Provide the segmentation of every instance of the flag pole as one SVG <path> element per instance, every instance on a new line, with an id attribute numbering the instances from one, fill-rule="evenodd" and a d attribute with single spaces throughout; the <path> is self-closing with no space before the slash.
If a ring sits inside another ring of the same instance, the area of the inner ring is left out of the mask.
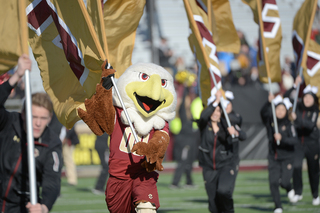
<path id="1" fill-rule="evenodd" d="M 130 118 L 126 108 L 120 94 L 116 84 L 113 76 L 111 76 L 111 80 L 113 84 L 115 90 L 122 106 L 124 112 L 129 124 L 134 137 L 136 142 L 139 142 L 139 140 L 135 130 L 133 126 Z"/>
<path id="2" fill-rule="evenodd" d="M 30 198 L 30 203 L 35 206 L 38 202 L 37 197 L 37 190 L 36 169 L 34 153 L 34 138 L 33 133 L 32 110 L 32 104 L 30 76 L 30 70 L 26 70 L 24 75 L 25 79 L 25 102 L 26 124 L 27 137 L 28 167 L 29 182 Z M 29 55 L 28 38 L 28 31 L 26 13 L 25 14 L 26 2 L 24 1 L 19 1 L 19 9 L 18 7 L 19 13 L 20 28 L 21 38 L 21 43 L 22 53 Z"/>
<path id="3" fill-rule="evenodd" d="M 301 86 L 300 82 L 299 82 L 296 88 L 296 92 L 294 101 L 293 105 L 293 109 L 292 112 L 295 112 L 296 110 L 297 102 L 300 89 L 300 84 Z M 303 69 L 304 68 L 300 67 L 299 74 L 300 77 L 302 77 L 302 73 Z"/>
<path id="4" fill-rule="evenodd" d="M 36 179 L 35 163 L 34 152 L 34 138 L 33 134 L 32 115 L 32 103 L 31 92 L 30 75 L 30 71 L 26 69 L 25 74 L 25 104 L 26 120 L 27 134 L 28 154 L 28 161 L 29 179 L 30 197 L 30 201 L 32 205 L 33 205 L 37 204 L 37 200 Z"/>
<path id="5" fill-rule="evenodd" d="M 191 6 L 190 6 L 188 1 L 187 0 L 183 0 L 187 11 L 187 15 L 189 19 L 190 23 L 192 23 L 192 27 L 195 29 L 197 28 L 191 11 Z M 210 66 L 210 63 L 208 59 L 205 54 L 204 55 L 204 59 L 207 66 L 208 68 L 209 66 L 209 72 L 214 83 L 214 85 L 218 92 L 218 90 L 217 83 L 213 72 Z M 225 110 L 224 107 L 221 107 L 225 116 L 227 123 L 228 127 L 231 127 L 231 124 L 228 115 Z M 197 41 L 202 41 L 200 34 L 198 31 L 194 30 Z M 203 46 L 202 43 L 199 42 L 199 45 L 203 53 L 206 53 Z M 223 101 L 223 97 L 221 97 L 220 101 L 223 106 L 224 99 Z M 234 135 L 232 135 L 232 138 L 234 138 Z"/>
<path id="6" fill-rule="evenodd" d="M 223 111 L 224 115 L 225 116 L 228 127 L 228 128 L 231 127 L 231 123 L 227 113 L 224 107 L 223 108 L 224 104 L 224 98 L 222 97 L 221 96 L 220 100 L 222 107 L 221 107 Z M 212 70 L 210 69 L 212 68 L 209 68 L 211 77 L 212 78 L 215 85 L 215 87 L 217 90 L 218 91 L 217 83 L 214 75 Z M 232 133 L 232 138 L 236 137 L 233 134 Z"/>
<path id="7" fill-rule="evenodd" d="M 259 17 L 259 21 L 260 35 L 262 45 L 263 55 L 264 61 L 266 65 L 267 77 L 268 75 L 269 92 L 273 95 L 271 88 L 271 80 L 270 75 L 268 58 L 265 47 L 264 32 L 263 27 L 263 23 L 261 15 L 262 8 L 261 5 L 261 0 L 256 0 L 257 4 L 258 13 Z M 271 105 L 272 109 L 273 119 L 275 131 L 276 134 L 279 133 L 278 128 L 278 126 L 275 111 L 275 106 L 273 102 L 274 101 L 271 101 Z M 277 145 L 281 144 L 280 143 L 279 139 L 278 141 L 277 139 Z"/>
<path id="8" fill-rule="evenodd" d="M 313 10 L 310 17 L 310 20 L 307 33 L 306 36 L 305 44 L 304 45 L 302 54 L 302 58 L 299 64 L 300 69 L 299 72 L 299 76 L 302 77 L 303 70 L 303 66 L 301 65 L 306 65 L 307 55 L 307 50 L 309 43 L 312 28 L 312 24 L 314 20 L 315 15 L 317 8 L 317 0 L 314 0 Z M 294 102 L 293 108 L 293 112 L 295 112 L 300 88 L 300 83 L 298 83 L 295 97 Z"/>

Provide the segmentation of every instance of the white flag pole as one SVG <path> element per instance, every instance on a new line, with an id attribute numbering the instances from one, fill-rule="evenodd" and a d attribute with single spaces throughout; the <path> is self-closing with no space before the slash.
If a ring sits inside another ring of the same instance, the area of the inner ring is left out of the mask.
<path id="1" fill-rule="evenodd" d="M 222 96 L 220 99 L 221 105 L 222 111 L 223 109 L 224 116 L 225 116 L 228 127 L 231 127 L 231 123 L 230 121 L 227 113 L 223 106 L 224 106 L 224 99 Z M 219 87 L 218 89 L 217 84 L 213 71 L 212 72 L 211 68 L 209 68 L 211 77 L 212 78 L 214 83 L 217 90 L 218 91 Z M 232 135 L 232 139 L 233 138 L 236 136 Z"/>
<path id="2" fill-rule="evenodd" d="M 111 80 L 112 82 L 115 90 L 117 94 L 123 109 L 126 117 L 130 126 L 132 132 L 136 142 L 139 142 L 138 136 L 137 135 L 132 124 L 131 120 L 124 104 L 118 89 L 115 82 L 114 78 L 112 75 Z"/>
<path id="3" fill-rule="evenodd" d="M 25 74 L 25 103 L 26 121 L 27 133 L 28 153 L 28 161 L 29 179 L 30 199 L 31 204 L 33 205 L 37 204 L 37 199 L 36 178 L 35 162 L 34 153 L 34 139 L 33 135 L 32 114 L 32 107 L 31 90 L 30 75 L 30 71 L 26 69 Z"/>
<path id="4" fill-rule="evenodd" d="M 300 85 L 301 85 L 299 81 L 298 85 L 295 86 L 297 86 L 296 89 L 295 100 L 294 98 L 293 108 L 292 112 L 295 112 L 296 110 L 297 102 L 300 89 Z M 303 69 L 304 68 L 300 67 L 299 74 L 300 77 L 302 77 L 302 73 Z"/>
<path id="5" fill-rule="evenodd" d="M 275 132 L 276 134 L 279 133 L 278 129 L 278 125 L 276 116 L 275 111 L 275 106 L 273 101 L 271 101 L 271 104 L 273 117 Z M 271 87 L 271 79 L 272 78 L 268 77 L 269 89 L 270 92 L 273 96 L 273 93 Z M 280 141 L 278 139 L 277 141 L 277 145 L 280 145 Z"/>

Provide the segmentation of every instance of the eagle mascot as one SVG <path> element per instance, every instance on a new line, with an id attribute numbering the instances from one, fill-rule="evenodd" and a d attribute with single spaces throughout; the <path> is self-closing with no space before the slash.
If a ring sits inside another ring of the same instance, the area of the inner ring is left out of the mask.
<path id="1" fill-rule="evenodd" d="M 85 100 L 85 110 L 78 108 L 78 115 L 89 127 L 96 135 L 101 135 L 105 132 L 110 135 L 109 178 L 107 182 L 106 193 L 106 201 L 108 208 L 111 213 L 128 212 L 148 213 L 155 212 L 160 207 L 156 183 L 158 178 L 158 173 L 154 170 L 163 171 L 162 163 L 169 141 L 169 127 L 168 122 L 175 117 L 176 95 L 174 87 L 173 78 L 170 73 L 160 66 L 150 63 L 140 63 L 130 66 L 118 79 L 116 85 L 120 94 L 121 100 L 117 94 L 110 78 L 114 75 L 115 71 L 106 60 L 102 66 L 102 74 L 100 83 L 96 87 L 96 93 L 89 99 Z M 135 141 L 132 131 L 121 102 L 123 102 L 139 140 Z"/>

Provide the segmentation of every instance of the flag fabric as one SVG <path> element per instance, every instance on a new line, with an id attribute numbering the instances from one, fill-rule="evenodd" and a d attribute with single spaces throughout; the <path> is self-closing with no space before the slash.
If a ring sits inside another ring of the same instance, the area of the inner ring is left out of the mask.
<path id="1" fill-rule="evenodd" d="M 295 63 L 298 70 L 301 66 L 303 69 L 303 74 L 305 81 L 306 85 L 310 84 L 310 85 L 319 87 L 320 83 L 320 46 L 319 41 L 316 40 L 316 35 L 320 36 L 319 32 L 320 32 L 319 20 L 318 15 L 315 19 L 315 15 L 317 12 L 317 0 L 305 0 L 296 14 L 293 22 L 293 26 L 292 43 L 294 51 L 295 57 Z M 320 90 L 318 90 L 317 96 L 320 97 Z"/>
<path id="2" fill-rule="evenodd" d="M 107 58 L 108 60 L 109 58 L 107 43 L 107 40 L 105 32 L 105 28 L 103 14 L 103 0 L 87 0 L 87 8 L 88 14 L 90 18 L 95 31 L 97 36 L 99 40 L 99 42 Z"/>
<path id="3" fill-rule="evenodd" d="M 221 73 L 219 69 L 219 62 L 217 56 L 217 48 L 213 40 L 212 33 L 209 29 L 210 29 L 210 24 L 208 18 L 207 6 L 210 2 L 203 0 L 184 0 L 184 4 L 186 11 L 190 27 L 190 33 L 188 38 L 190 47 L 194 54 L 197 61 L 198 69 L 198 76 L 199 94 L 204 105 L 207 106 L 207 101 L 210 96 L 216 93 L 217 89 L 221 89 Z M 212 77 L 214 77 L 217 83 L 216 88 L 214 84 Z M 212 71 L 210 74 L 210 69 Z"/>
<path id="4" fill-rule="evenodd" d="M 233 21 L 230 4 L 229 0 L 212 0 L 209 3 L 209 7 L 207 7 L 209 24 L 209 26 L 212 28 L 208 29 L 212 32 L 213 40 L 215 43 L 217 48 L 217 52 L 226 52 L 239 53 L 240 49 L 240 41 L 236 30 Z M 204 4 L 203 6 L 205 9 L 206 7 Z M 197 1 L 200 3 L 202 1 Z"/>
<path id="5" fill-rule="evenodd" d="M 252 11 L 254 16 L 254 20 L 259 26 L 259 48 L 257 56 L 257 60 L 259 73 L 259 77 L 260 81 L 264 83 L 268 83 L 268 78 L 270 78 L 271 82 L 280 82 L 281 80 L 280 52 L 281 47 L 282 33 L 281 23 L 278 10 L 278 7 L 275 0 L 241 0 L 245 3 L 250 7 Z"/>
<path id="6" fill-rule="evenodd" d="M 136 31 L 143 12 L 146 0 L 128 0 L 124 1 L 114 0 L 109 0 L 104 3 L 103 12 L 104 22 L 105 28 L 105 32 L 107 39 L 108 49 L 109 55 L 108 60 L 113 67 L 116 71 L 115 76 L 117 78 L 131 65 L 131 61 L 135 40 Z"/>
<path id="7" fill-rule="evenodd" d="M 90 98 L 94 94 L 96 85 L 99 81 L 101 76 L 101 65 L 106 58 L 87 11 L 83 1 L 81 0 L 74 1 L 56 0 L 30 0 L 26 10 L 29 29 L 29 43 L 32 49 L 40 70 L 44 88 L 50 97 L 53 103 L 55 112 L 60 122 L 68 128 L 72 127 L 76 121 L 81 120 L 77 115 L 77 107 L 84 107 L 83 103 L 86 98 Z"/>
<path id="8" fill-rule="evenodd" d="M 26 21 L 25 7 L 26 7 L 25 1 L 13 0 L 9 1 L 5 0 L 0 0 L 1 7 L 0 8 L 1 19 L 0 26 L 1 35 L 0 36 L 0 75 L 8 71 L 17 65 L 18 58 L 22 55 L 22 53 L 28 54 L 28 33 Z"/>

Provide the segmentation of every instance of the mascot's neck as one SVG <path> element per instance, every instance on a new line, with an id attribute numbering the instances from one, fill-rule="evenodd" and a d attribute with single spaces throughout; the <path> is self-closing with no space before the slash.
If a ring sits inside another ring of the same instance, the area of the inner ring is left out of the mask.
<path id="1" fill-rule="evenodd" d="M 147 118 L 142 115 L 134 109 L 133 108 L 129 108 L 127 109 L 131 122 L 133 123 L 136 130 L 138 134 L 144 136 L 150 133 L 150 132 L 153 128 L 156 129 L 160 129 L 164 128 L 165 124 L 165 120 L 162 118 L 156 115 L 154 115 L 151 117 Z M 123 110 L 121 113 L 121 120 L 124 124 L 129 125 L 124 111 Z"/>

